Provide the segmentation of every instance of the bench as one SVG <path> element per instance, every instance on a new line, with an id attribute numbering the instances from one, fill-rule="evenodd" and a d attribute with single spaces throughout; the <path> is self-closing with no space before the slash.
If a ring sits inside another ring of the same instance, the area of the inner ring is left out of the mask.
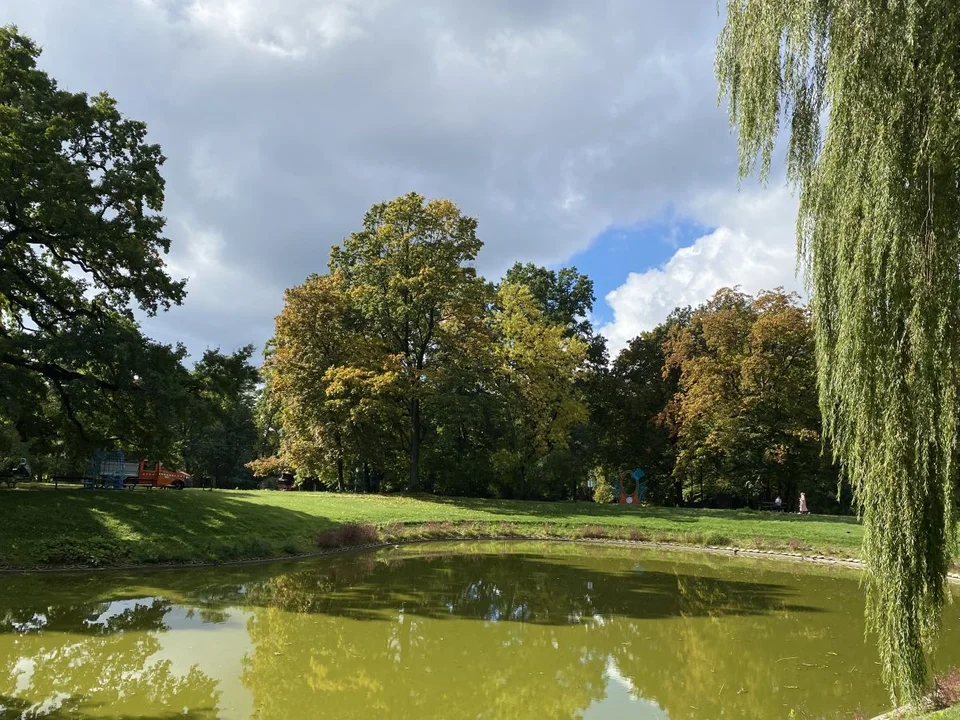
<path id="1" fill-rule="evenodd" d="M 83 484 L 85 487 L 87 478 L 83 476 L 65 475 L 55 475 L 50 478 L 56 488 L 58 488 L 60 484 Z"/>
<path id="2" fill-rule="evenodd" d="M 81 481 L 84 489 L 94 489 L 117 490 L 121 490 L 125 488 L 125 481 L 115 476 L 111 477 L 83 477 Z"/>
<path id="3" fill-rule="evenodd" d="M 134 489 L 138 486 L 144 486 L 150 488 L 157 487 L 158 483 L 157 478 L 153 478 L 147 479 L 135 477 L 129 477 L 124 480 L 124 486 Z"/>
<path id="4" fill-rule="evenodd" d="M 760 504 L 760 510 L 764 511 L 785 512 L 785 507 L 782 503 L 778 504 L 772 501 L 762 501 Z"/>

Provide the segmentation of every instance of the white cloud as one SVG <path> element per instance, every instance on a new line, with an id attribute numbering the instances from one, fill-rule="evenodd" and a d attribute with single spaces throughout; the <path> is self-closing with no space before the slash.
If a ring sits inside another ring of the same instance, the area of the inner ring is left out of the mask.
<path id="1" fill-rule="evenodd" d="M 451 199 L 476 218 L 485 245 L 478 261 L 479 271 L 494 278 L 516 260 L 548 264 L 565 262 L 610 225 L 632 225 L 735 185 L 736 158 L 725 112 L 717 107 L 712 55 L 720 22 L 713 4 L 573 0 L 453 2 L 446 0 L 49 0 L 0 0 L 0 14 L 44 46 L 40 64 L 68 90 L 109 91 L 127 116 L 148 122 L 150 140 L 160 143 L 166 156 L 166 208 L 175 264 L 195 274 L 183 309 L 151 320 L 146 330 L 160 339 L 230 347 L 266 341 L 286 288 L 325 268 L 329 246 L 356 229 L 369 205 L 412 190 Z M 216 264 L 191 265 L 195 228 L 214 229 L 220 244 Z M 237 296 L 242 312 L 220 299 Z"/>
<path id="2" fill-rule="evenodd" d="M 785 186 L 770 190 L 757 190 L 738 194 L 718 192 L 696 198 L 689 204 L 688 210 L 697 221 L 717 229 L 676 252 L 663 266 L 629 274 L 624 284 L 607 294 L 605 300 L 613 311 L 613 321 L 602 327 L 601 332 L 607 337 L 611 355 L 615 355 L 633 338 L 663 321 L 674 308 L 702 303 L 721 287 L 738 286 L 748 294 L 781 286 L 789 290 L 801 290 L 801 283 L 796 276 L 795 225 L 797 202 Z"/>
<path id="3" fill-rule="evenodd" d="M 166 342 L 184 341 L 195 355 L 207 347 L 219 346 L 217 324 L 220 317 L 229 316 L 232 322 L 245 327 L 253 336 L 269 334 L 271 317 L 264 317 L 263 308 L 274 305 L 276 290 L 261 282 L 256 275 L 230 263 L 229 248 L 221 230 L 211 227 L 202 227 L 186 220 L 176 229 L 180 241 L 167 260 L 170 272 L 176 279 L 186 279 L 190 306 L 175 307 L 163 318 L 177 330 L 175 336 L 162 338 Z M 146 323 L 153 324 L 153 320 L 145 319 Z"/>
<path id="4" fill-rule="evenodd" d="M 363 36 L 365 20 L 377 11 L 379 3 L 374 0 L 287 0 L 271 3 L 246 0 L 140 0 L 145 6 L 164 12 L 203 31 L 208 31 L 242 43 L 250 48 L 280 57 L 299 58 L 315 50 L 321 50 L 343 41 Z"/>

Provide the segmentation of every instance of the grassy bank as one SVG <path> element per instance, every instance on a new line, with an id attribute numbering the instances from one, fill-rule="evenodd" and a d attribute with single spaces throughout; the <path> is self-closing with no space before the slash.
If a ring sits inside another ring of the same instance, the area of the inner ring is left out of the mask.
<path id="1" fill-rule="evenodd" d="M 936 709 L 923 712 L 911 711 L 909 707 L 891 711 L 880 716 L 874 720 L 908 720 L 912 718 L 916 720 L 960 720 L 960 668 L 954 668 L 936 677 L 933 682 L 931 690 L 926 699 L 927 705 Z"/>
<path id="2" fill-rule="evenodd" d="M 105 565 L 226 560 L 282 556 L 316 551 L 324 533 L 350 523 L 373 524 L 382 538 L 530 535 L 565 537 L 604 537 L 704 545 L 726 545 L 850 557 L 857 555 L 862 531 L 855 519 L 823 516 L 801 516 L 747 511 L 721 511 L 656 508 L 630 509 L 586 503 L 542 503 L 454 498 L 338 495 L 327 493 L 288 493 L 264 491 L 139 490 L 115 492 L 28 486 L 0 492 L 0 566 Z"/>
<path id="3" fill-rule="evenodd" d="M 960 720 L 960 706 L 956 706 L 956 707 L 934 712 L 923 717 L 927 720 Z"/>

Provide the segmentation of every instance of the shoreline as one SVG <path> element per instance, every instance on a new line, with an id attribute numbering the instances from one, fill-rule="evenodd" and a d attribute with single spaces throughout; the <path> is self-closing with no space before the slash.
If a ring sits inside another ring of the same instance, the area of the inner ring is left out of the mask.
<path id="1" fill-rule="evenodd" d="M 218 561 L 195 561 L 159 563 L 140 563 L 117 565 L 76 565 L 0 566 L 0 574 L 20 574 L 51 573 L 68 574 L 94 572 L 120 572 L 256 565 L 311 559 L 385 549 L 408 545 L 449 542 L 491 542 L 520 541 L 571 543 L 628 547 L 647 549 L 661 549 L 776 560 L 784 562 L 809 563 L 834 566 L 863 571 L 865 567 L 863 561 L 855 558 L 836 557 L 819 553 L 794 553 L 777 550 L 749 549 L 730 546 L 716 546 L 622 539 L 568 538 L 532 535 L 457 536 L 401 539 L 326 549 L 308 553 Z M 960 585 L 960 573 L 949 572 L 947 576 L 948 584 Z"/>

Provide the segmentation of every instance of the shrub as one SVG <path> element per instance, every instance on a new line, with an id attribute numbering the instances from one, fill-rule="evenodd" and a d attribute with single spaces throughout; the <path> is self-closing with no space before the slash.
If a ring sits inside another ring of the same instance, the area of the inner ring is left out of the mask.
<path id="1" fill-rule="evenodd" d="M 607 473 L 603 469 L 598 467 L 591 471 L 591 478 L 594 482 L 593 499 L 595 503 L 602 504 L 612 503 L 615 499 L 614 487 L 607 477 Z"/>
<path id="2" fill-rule="evenodd" d="M 130 547 L 119 541 L 111 538 L 85 538 L 81 541 L 68 537 L 39 540 L 37 556 L 43 564 L 70 565 L 83 565 L 96 566 L 116 564 L 122 564 L 130 559 Z"/>
<path id="3" fill-rule="evenodd" d="M 731 544 L 730 538 L 718 532 L 712 532 L 707 534 L 704 540 L 704 544 L 711 546 L 726 546 Z"/>
<path id="4" fill-rule="evenodd" d="M 270 557 L 275 554 L 273 546 L 263 538 L 250 537 L 224 541 L 216 541 L 207 548 L 207 559 L 225 561 L 241 559 Z"/>
<path id="5" fill-rule="evenodd" d="M 403 523 L 397 522 L 391 522 L 382 528 L 381 534 L 386 540 L 397 539 L 405 533 L 406 527 Z"/>
<path id="6" fill-rule="evenodd" d="M 632 541 L 645 542 L 649 540 L 649 537 L 642 531 L 636 528 L 629 528 L 627 535 L 628 539 Z"/>
<path id="7" fill-rule="evenodd" d="M 956 668 L 948 672 L 937 677 L 934 681 L 933 691 L 931 697 L 936 709 L 941 709 L 960 704 L 960 668 Z"/>
<path id="8" fill-rule="evenodd" d="M 348 523 L 339 527 L 318 532 L 315 537 L 315 542 L 320 548 L 329 549 L 345 547 L 352 547 L 374 543 L 378 541 L 379 537 L 376 527 L 371 524 Z"/>
<path id="9" fill-rule="evenodd" d="M 608 532 L 606 528 L 600 525 L 589 525 L 581 528 L 579 532 L 580 537 L 588 539 L 599 539 L 608 537 Z"/>
<path id="10" fill-rule="evenodd" d="M 423 523 L 421 527 L 422 533 L 425 537 L 438 537 L 448 533 L 449 523 L 434 521 L 428 521 Z"/>
<path id="11" fill-rule="evenodd" d="M 377 542 L 379 538 L 377 528 L 371 524 L 350 523 L 342 527 L 342 535 L 345 546 L 352 546 L 370 544 Z"/>

